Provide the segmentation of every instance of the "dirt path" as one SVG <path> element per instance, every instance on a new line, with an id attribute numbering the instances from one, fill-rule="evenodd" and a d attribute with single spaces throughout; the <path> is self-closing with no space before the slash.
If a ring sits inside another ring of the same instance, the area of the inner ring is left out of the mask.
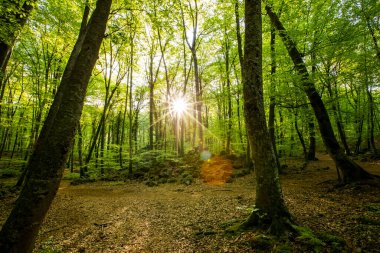
<path id="1" fill-rule="evenodd" d="M 246 218 L 254 201 L 255 178 L 251 175 L 222 186 L 210 186 L 198 181 L 190 186 L 175 184 L 167 184 L 156 187 L 148 187 L 142 184 L 118 182 L 100 182 L 76 186 L 72 186 L 66 181 L 62 182 L 61 186 L 38 237 L 36 252 L 254 252 L 248 242 L 252 232 L 248 232 L 238 236 L 227 236 L 221 232 L 227 221 Z M 379 188 L 362 185 L 335 190 L 331 188 L 332 184 L 324 181 L 336 179 L 336 173 L 330 160 L 322 157 L 320 161 L 314 162 L 304 171 L 299 171 L 291 167 L 288 168 L 289 173 L 282 177 L 282 181 L 285 199 L 290 210 L 301 224 L 319 231 L 325 231 L 336 234 L 344 238 L 352 249 L 358 252 L 380 252 L 380 225 L 362 224 L 360 217 L 367 217 L 380 222 L 380 215 L 369 210 L 368 205 L 380 202 L 380 193 Z M 0 225 L 4 222 L 5 218 L 11 207 L 12 199 L 5 199 L 0 202 L 0 210 L 5 210 L 1 216 Z M 374 173 L 380 174 L 380 163 L 366 163 L 365 167 Z"/>

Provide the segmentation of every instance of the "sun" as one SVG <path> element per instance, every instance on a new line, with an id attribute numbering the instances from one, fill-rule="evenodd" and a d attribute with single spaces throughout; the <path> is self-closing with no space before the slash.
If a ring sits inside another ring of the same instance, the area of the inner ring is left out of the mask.
<path id="1" fill-rule="evenodd" d="M 177 116 L 181 116 L 186 112 L 188 108 L 188 104 L 185 98 L 183 97 L 177 97 L 171 101 L 171 105 L 170 106 L 172 113 L 176 115 Z"/>

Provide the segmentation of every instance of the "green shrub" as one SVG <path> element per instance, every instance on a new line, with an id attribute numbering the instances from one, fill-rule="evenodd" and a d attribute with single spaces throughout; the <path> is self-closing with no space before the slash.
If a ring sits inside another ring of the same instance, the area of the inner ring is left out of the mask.
<path id="1" fill-rule="evenodd" d="M 80 178 L 80 174 L 78 173 L 68 173 L 70 174 L 66 174 L 63 178 L 65 180 L 72 180 Z"/>

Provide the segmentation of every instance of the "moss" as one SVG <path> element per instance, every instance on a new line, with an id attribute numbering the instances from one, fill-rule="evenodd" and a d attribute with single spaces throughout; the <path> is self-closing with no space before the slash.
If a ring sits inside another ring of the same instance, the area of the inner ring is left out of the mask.
<path id="1" fill-rule="evenodd" d="M 326 232 L 319 232 L 318 235 L 321 240 L 326 243 L 330 246 L 332 252 L 343 252 L 347 245 L 346 244 L 345 240 L 337 236 L 330 234 Z"/>
<path id="2" fill-rule="evenodd" d="M 326 245 L 326 243 L 325 243 L 315 235 L 311 229 L 307 227 L 303 227 L 294 225 L 291 226 L 298 232 L 298 236 L 296 237 L 296 241 L 301 242 L 301 243 L 310 247 L 313 248 L 314 251 L 319 252 L 320 252 L 322 247 Z"/>
<path id="3" fill-rule="evenodd" d="M 370 225 L 380 226 L 380 221 L 376 220 L 363 216 L 362 217 L 358 217 L 357 220 L 358 221 L 363 224 Z"/>
<path id="4" fill-rule="evenodd" d="M 244 230 L 241 224 L 242 223 L 240 223 L 233 225 L 229 226 L 225 229 L 225 233 L 232 235 L 235 235 L 240 233 Z"/>
<path id="5" fill-rule="evenodd" d="M 250 245 L 252 249 L 270 251 L 273 247 L 275 242 L 272 237 L 260 234 L 252 238 L 249 242 Z"/>
<path id="6" fill-rule="evenodd" d="M 230 220 L 223 222 L 219 224 L 219 227 L 223 229 L 226 229 L 240 222 L 242 222 L 236 219 L 231 219 L 233 220 Z"/>
<path id="7" fill-rule="evenodd" d="M 285 244 L 281 244 L 276 247 L 274 252 L 277 253 L 292 253 L 293 251 L 292 247 L 287 243 L 283 243 Z"/>
<path id="8" fill-rule="evenodd" d="M 371 203 L 367 205 L 366 208 L 368 211 L 373 212 L 379 214 L 380 214 L 380 203 Z"/>

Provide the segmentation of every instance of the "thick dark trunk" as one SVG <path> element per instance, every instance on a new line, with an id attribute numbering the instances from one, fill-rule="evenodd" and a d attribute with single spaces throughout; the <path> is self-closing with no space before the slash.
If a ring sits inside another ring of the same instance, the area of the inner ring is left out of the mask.
<path id="1" fill-rule="evenodd" d="M 275 27 L 283 41 L 298 73 L 301 76 L 302 84 L 311 104 L 318 122 L 321 135 L 327 150 L 329 154 L 335 162 L 337 167 L 342 171 L 344 183 L 366 179 L 372 178 L 372 176 L 352 160 L 346 155 L 335 137 L 329 116 L 322 100 L 309 76 L 306 66 L 293 40 L 289 36 L 283 25 L 269 6 L 266 6 L 265 9 L 270 18 L 272 23 Z"/>
<path id="2" fill-rule="evenodd" d="M 51 117 L 46 120 L 31 157 L 27 166 L 28 167 L 25 184 L 15 205 L 9 217 L 3 227 L 0 233 L 0 252 L 32 252 L 36 236 L 44 218 L 57 191 L 62 176 L 63 170 L 82 111 L 85 96 L 89 79 L 93 68 L 98 57 L 98 53 L 104 34 L 112 0 L 98 0 L 96 7 L 89 22 L 87 32 L 82 47 L 69 76 L 61 81 L 62 96 L 59 105 L 54 105 L 57 101 L 53 102 L 52 109 L 56 109 L 56 112 L 48 112 L 56 117 Z"/>
<path id="3" fill-rule="evenodd" d="M 244 225 L 246 226 L 259 225 L 267 225 L 271 227 L 270 232 L 278 234 L 282 233 L 287 223 L 291 218 L 283 199 L 279 178 L 277 165 L 265 118 L 263 95 L 262 64 L 262 35 L 261 0 L 245 0 L 245 17 L 246 27 L 245 34 L 244 61 L 243 84 L 245 116 L 247 126 L 249 141 L 252 148 L 252 154 L 254 159 L 257 185 L 256 192 L 255 210 Z"/>

